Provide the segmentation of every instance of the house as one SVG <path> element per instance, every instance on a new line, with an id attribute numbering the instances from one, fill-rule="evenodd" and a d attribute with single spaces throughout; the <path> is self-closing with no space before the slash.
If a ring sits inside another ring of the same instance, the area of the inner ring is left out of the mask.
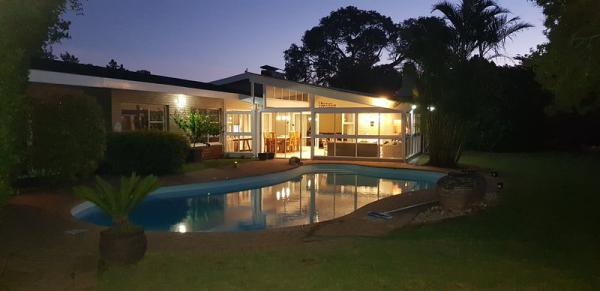
<path id="1" fill-rule="evenodd" d="M 179 131 L 171 117 L 178 112 L 189 110 L 197 110 L 213 116 L 214 120 L 223 124 L 223 135 L 211 139 L 223 144 L 225 153 L 231 156 L 255 156 L 261 152 L 273 152 L 277 158 L 298 157 L 302 159 L 371 159 L 407 160 L 421 151 L 421 137 L 418 124 L 420 116 L 414 112 L 415 106 L 408 103 L 400 103 L 384 97 L 286 80 L 274 67 L 263 66 L 261 74 L 248 72 L 207 83 L 121 70 L 113 70 L 97 66 L 67 63 L 49 60 L 37 60 L 32 63 L 28 93 L 34 98 L 41 98 L 50 91 L 69 92 L 81 92 L 94 97 L 103 110 L 107 129 L 118 132 L 123 131 L 148 130 Z"/>

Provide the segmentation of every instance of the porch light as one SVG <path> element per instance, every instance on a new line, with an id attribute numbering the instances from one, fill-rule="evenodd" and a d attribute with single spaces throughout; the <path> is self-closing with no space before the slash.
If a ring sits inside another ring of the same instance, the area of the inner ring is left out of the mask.
<path id="1" fill-rule="evenodd" d="M 380 98 L 375 98 L 373 101 L 373 105 L 380 107 L 388 107 L 392 105 L 394 101 L 392 101 L 384 97 L 378 97 Z"/>
<path id="2" fill-rule="evenodd" d="M 181 110 L 182 109 L 186 107 L 187 103 L 187 99 L 185 95 L 181 94 L 179 94 L 176 99 L 175 102 L 177 109 Z"/>

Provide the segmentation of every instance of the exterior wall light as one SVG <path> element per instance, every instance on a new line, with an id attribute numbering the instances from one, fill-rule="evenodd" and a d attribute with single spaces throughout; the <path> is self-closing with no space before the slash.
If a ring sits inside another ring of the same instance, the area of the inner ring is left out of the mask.
<path id="1" fill-rule="evenodd" d="M 179 109 L 180 110 L 185 108 L 187 104 L 187 99 L 185 95 L 181 94 L 179 94 L 176 99 L 175 102 L 177 109 Z"/>
<path id="2" fill-rule="evenodd" d="M 415 110 L 417 107 L 417 105 L 412 105 L 411 108 L 413 110 Z"/>
<path id="3" fill-rule="evenodd" d="M 436 109 L 435 106 L 428 106 L 427 109 L 431 112 L 432 112 Z"/>

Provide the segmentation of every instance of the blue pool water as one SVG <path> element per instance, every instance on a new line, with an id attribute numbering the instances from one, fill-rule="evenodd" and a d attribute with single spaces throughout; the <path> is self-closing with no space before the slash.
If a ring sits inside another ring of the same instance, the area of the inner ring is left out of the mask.
<path id="1" fill-rule="evenodd" d="M 161 188 L 150 195 L 129 215 L 132 222 L 150 231 L 196 232 L 205 231 L 243 231 L 308 224 L 328 220 L 345 215 L 369 203 L 390 196 L 432 187 L 443 174 L 431 172 L 380 168 L 341 164 L 312 164 L 284 172 L 224 181 L 165 187 Z M 95 224 L 106 226 L 110 225 L 110 218 L 98 208 L 87 202 L 79 205 L 72 210 L 73 215 L 78 219 Z"/>

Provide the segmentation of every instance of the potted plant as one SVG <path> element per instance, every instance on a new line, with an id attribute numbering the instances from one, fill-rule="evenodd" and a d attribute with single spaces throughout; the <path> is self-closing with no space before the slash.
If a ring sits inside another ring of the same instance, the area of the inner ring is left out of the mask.
<path id="1" fill-rule="evenodd" d="M 111 185 L 100 177 L 96 177 L 96 184 L 95 189 L 88 187 L 78 187 L 74 188 L 74 192 L 77 197 L 91 202 L 101 209 L 112 218 L 112 226 L 100 233 L 100 238 L 99 245 L 101 260 L 101 265 L 126 265 L 135 263 L 142 259 L 147 249 L 147 240 L 143 228 L 130 223 L 128 216 L 131 211 L 150 193 L 159 187 L 158 179 L 154 176 L 148 176 L 142 179 L 134 173 L 129 177 L 121 177 L 120 187 L 116 188 Z"/>
<path id="2" fill-rule="evenodd" d="M 219 135 L 222 133 L 222 129 L 219 123 L 214 121 L 208 114 L 200 113 L 196 111 L 190 111 L 179 113 L 173 115 L 173 119 L 175 123 L 185 134 L 192 145 L 190 157 L 194 161 L 199 161 L 206 157 L 211 158 L 221 158 L 223 150 L 222 146 L 211 149 L 212 153 L 207 153 L 209 146 L 210 148 L 209 137 Z M 205 147 L 197 146 L 200 143 L 205 145 Z"/>

